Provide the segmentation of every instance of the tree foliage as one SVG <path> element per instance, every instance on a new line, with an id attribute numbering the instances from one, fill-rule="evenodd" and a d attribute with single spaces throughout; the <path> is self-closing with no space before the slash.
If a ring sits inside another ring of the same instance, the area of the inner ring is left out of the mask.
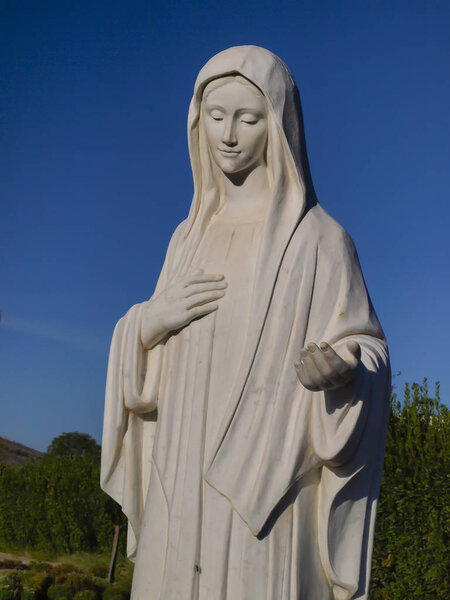
<path id="1" fill-rule="evenodd" d="M 30 462 L 23 467 L 10 467 L 0 464 L 0 542 L 9 547 L 41 549 L 56 553 L 69 553 L 81 550 L 110 549 L 115 524 L 124 524 L 124 519 L 119 506 L 99 488 L 99 460 L 94 456 L 86 455 L 78 458 L 49 456 L 36 463 Z"/>
<path id="2" fill-rule="evenodd" d="M 387 599 L 392 600 L 443 600 L 449 598 L 449 569 L 447 548 L 449 529 L 449 464 L 450 456 L 449 433 L 449 410 L 439 400 L 439 387 L 437 383 L 434 397 L 430 396 L 426 380 L 421 384 L 406 385 L 403 404 L 394 395 L 391 401 L 391 410 L 380 499 L 378 507 L 373 560 L 372 567 L 371 600 Z"/>
<path id="3" fill-rule="evenodd" d="M 87 455 L 91 455 L 100 458 L 101 449 L 98 443 L 88 434 L 76 431 L 74 432 L 64 433 L 54 438 L 48 447 L 47 452 L 49 455 L 57 457 L 69 456 L 74 457 L 81 457 Z"/>

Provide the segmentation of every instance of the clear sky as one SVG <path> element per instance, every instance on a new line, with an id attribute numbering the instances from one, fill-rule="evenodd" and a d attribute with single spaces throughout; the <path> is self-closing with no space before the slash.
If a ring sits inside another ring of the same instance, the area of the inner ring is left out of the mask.
<path id="1" fill-rule="evenodd" d="M 286 62 L 298 84 L 302 100 L 311 170 L 320 202 L 350 233 L 357 247 L 369 291 L 389 341 L 397 388 L 406 381 L 441 380 L 443 401 L 450 401 L 449 332 L 449 82 L 450 4 L 443 1 L 247 1 L 242 3 L 213 1 L 61 0 L 0 1 L 1 104 L 0 275 L 0 435 L 42 450 L 61 432 L 80 430 L 100 439 L 108 348 L 114 324 L 132 304 L 150 297 L 173 229 L 185 217 L 191 201 L 192 185 L 186 138 L 187 111 L 195 78 L 202 65 L 215 53 L 232 45 L 255 44 L 269 48 Z"/>

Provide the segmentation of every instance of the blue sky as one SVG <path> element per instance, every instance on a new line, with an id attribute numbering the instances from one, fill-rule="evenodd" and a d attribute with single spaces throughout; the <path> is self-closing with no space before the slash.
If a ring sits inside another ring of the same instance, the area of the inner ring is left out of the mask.
<path id="1" fill-rule="evenodd" d="M 450 371 L 447 354 L 449 281 L 449 141 L 448 32 L 450 28 L 450 4 L 436 1 L 382 1 L 212 2 L 46 0 L 41 2 L 15 0 L 0 2 L 1 117 L 0 260 L 0 366 L 1 435 L 42 450 L 62 431 L 85 431 L 100 440 L 108 348 L 114 324 L 132 304 L 150 297 L 172 231 L 188 210 L 193 192 L 186 137 L 187 110 L 195 78 L 202 65 L 215 53 L 234 44 L 257 44 L 272 50 L 288 64 L 299 86 L 303 107 L 309 157 L 317 194 L 324 207 L 349 231 L 356 244 L 369 291 L 389 341 L 397 388 L 406 381 L 441 380 L 442 399 L 450 404 Z"/>

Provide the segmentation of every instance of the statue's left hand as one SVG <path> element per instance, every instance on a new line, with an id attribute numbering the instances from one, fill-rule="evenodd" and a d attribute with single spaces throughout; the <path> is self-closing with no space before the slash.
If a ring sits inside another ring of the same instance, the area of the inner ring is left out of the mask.
<path id="1" fill-rule="evenodd" d="M 355 341 L 347 342 L 336 351 L 327 342 L 321 342 L 320 347 L 314 343 L 310 343 L 305 347 L 300 350 L 300 361 L 295 363 L 295 367 L 300 381 L 304 387 L 312 391 L 329 390 L 335 390 L 352 380 L 360 363 L 361 349 L 359 344 Z"/>

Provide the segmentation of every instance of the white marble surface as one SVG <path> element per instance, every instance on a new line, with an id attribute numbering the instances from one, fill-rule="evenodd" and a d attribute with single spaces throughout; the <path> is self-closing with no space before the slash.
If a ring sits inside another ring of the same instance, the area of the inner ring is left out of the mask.
<path id="1" fill-rule="evenodd" d="M 390 377 L 386 341 L 366 291 L 355 249 L 348 235 L 317 203 L 307 161 L 300 104 L 296 85 L 283 62 L 265 49 L 243 45 L 220 52 L 205 65 L 197 77 L 188 117 L 189 146 L 195 189 L 189 215 L 174 232 L 155 292 L 148 301 L 133 306 L 117 325 L 112 340 L 108 370 L 102 452 L 102 488 L 120 503 L 129 520 L 128 555 L 136 560 L 132 600 L 343 600 L 367 598 L 375 515 L 383 459 Z"/>

